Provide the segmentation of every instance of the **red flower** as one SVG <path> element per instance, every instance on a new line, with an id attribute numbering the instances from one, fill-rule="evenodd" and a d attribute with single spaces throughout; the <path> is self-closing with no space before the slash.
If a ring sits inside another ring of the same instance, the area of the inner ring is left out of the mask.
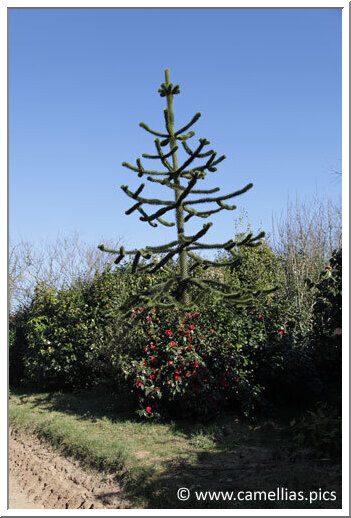
<path id="1" fill-rule="evenodd" d="M 143 308 L 139 308 L 139 311 L 143 311 Z"/>
<path id="2" fill-rule="evenodd" d="M 167 382 L 170 386 L 171 382 L 169 379 Z"/>
<path id="3" fill-rule="evenodd" d="M 147 408 L 146 406 L 146 410 L 149 414 L 152 410 L 152 409 L 149 405 Z"/>
<path id="4" fill-rule="evenodd" d="M 159 391 L 159 387 L 155 387 L 155 390 L 158 391 Z"/>
<path id="5" fill-rule="evenodd" d="M 152 351 L 153 350 L 156 349 L 156 346 L 151 346 Z"/>
<path id="6" fill-rule="evenodd" d="M 148 321 L 151 322 L 152 320 L 151 316 L 150 318 L 149 316 Z"/>
<path id="7" fill-rule="evenodd" d="M 152 373 L 150 376 L 150 379 L 154 379 L 155 377 L 154 373 L 153 375 Z"/>
<path id="8" fill-rule="evenodd" d="M 142 386 L 142 382 L 140 381 L 138 384 L 139 387 Z"/>
<path id="9" fill-rule="evenodd" d="M 262 315 L 258 315 L 258 319 L 262 319 Z"/>
<path id="10" fill-rule="evenodd" d="M 176 374 L 180 374 L 181 372 L 181 370 L 180 369 L 176 369 L 175 372 Z"/>
<path id="11" fill-rule="evenodd" d="M 148 349 L 146 348 L 144 348 L 144 350 L 146 353 Z"/>
<path id="12" fill-rule="evenodd" d="M 184 375 L 187 377 L 191 376 L 190 375 L 190 373 L 188 372 Z"/>
<path id="13" fill-rule="evenodd" d="M 194 313 L 193 316 L 196 317 L 200 314 L 198 313 Z"/>
<path id="14" fill-rule="evenodd" d="M 198 362 L 194 361 L 194 364 L 196 368 L 199 366 Z"/>
<path id="15" fill-rule="evenodd" d="M 191 324 L 190 329 L 194 330 L 192 329 L 195 329 L 195 327 L 196 326 L 192 325 Z"/>
<path id="16" fill-rule="evenodd" d="M 191 318 L 193 316 L 190 314 L 188 314 L 188 318 Z"/>
<path id="17" fill-rule="evenodd" d="M 197 374 L 197 371 L 195 370 L 194 369 L 193 374 Z"/>
<path id="18" fill-rule="evenodd" d="M 172 335 L 172 331 L 171 330 L 167 330 L 166 333 L 169 337 L 170 336 Z"/>
<path id="19" fill-rule="evenodd" d="M 283 333 L 283 330 L 280 330 L 278 333 L 278 334 L 283 335 L 284 331 Z"/>
<path id="20" fill-rule="evenodd" d="M 176 382 L 178 379 L 179 381 L 179 377 L 177 374 L 175 377 Z"/>
<path id="21" fill-rule="evenodd" d="M 172 365 L 173 363 L 173 361 L 169 361 L 169 365 Z"/>
<path id="22" fill-rule="evenodd" d="M 151 360 L 150 360 L 153 364 L 156 360 L 156 358 L 155 357 L 151 357 Z"/>
<path id="23" fill-rule="evenodd" d="M 189 351 L 192 350 L 192 346 L 190 344 L 187 348 Z"/>
<path id="24" fill-rule="evenodd" d="M 176 345 L 175 341 L 171 341 L 171 345 L 174 346 Z"/>
<path id="25" fill-rule="evenodd" d="M 213 333 L 214 331 L 214 329 L 210 329 L 210 332 Z"/>

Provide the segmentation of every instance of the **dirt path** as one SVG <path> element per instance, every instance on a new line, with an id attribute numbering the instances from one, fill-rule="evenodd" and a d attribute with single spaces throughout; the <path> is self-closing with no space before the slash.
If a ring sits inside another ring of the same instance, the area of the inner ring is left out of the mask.
<path id="1" fill-rule="evenodd" d="M 16 432 L 11 428 L 9 453 L 10 463 L 10 509 L 29 509 L 33 508 L 56 509 L 94 509 L 98 508 L 117 509 L 133 508 L 131 503 L 126 500 L 114 475 L 84 469 L 79 462 L 59 455 L 51 446 L 34 436 Z"/>

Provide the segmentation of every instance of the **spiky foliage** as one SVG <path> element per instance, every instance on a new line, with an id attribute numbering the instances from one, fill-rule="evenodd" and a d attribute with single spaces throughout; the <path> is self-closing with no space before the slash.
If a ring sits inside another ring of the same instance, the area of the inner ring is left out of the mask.
<path id="1" fill-rule="evenodd" d="M 238 248 L 242 246 L 257 246 L 264 235 L 263 231 L 255 236 L 251 233 L 239 241 L 231 239 L 223 243 L 207 244 L 200 241 L 212 226 L 211 222 L 206 223 L 192 235 L 185 235 L 184 224 L 192 218 L 206 219 L 212 215 L 224 210 L 231 211 L 235 209 L 236 205 L 228 205 L 225 201 L 230 200 L 248 191 L 254 185 L 250 182 L 245 187 L 225 195 L 219 195 L 220 188 L 206 189 L 195 189 L 197 182 L 206 178 L 207 172 L 215 172 L 218 165 L 225 159 L 225 155 L 217 157 L 215 150 L 204 150 L 210 143 L 204 138 L 200 138 L 196 149 L 191 149 L 186 142 L 196 134 L 189 130 L 202 115 L 198 112 L 188 124 L 175 131 L 174 122 L 173 97 L 180 93 L 180 86 L 170 83 L 169 69 L 165 69 L 165 81 L 158 90 L 161 97 L 166 97 L 168 107 L 164 110 L 165 132 L 155 131 L 141 121 L 140 126 L 155 137 L 156 155 L 142 154 L 143 158 L 161 162 L 164 167 L 163 171 L 146 168 L 138 157 L 135 165 L 125 162 L 121 164 L 140 177 L 146 177 L 147 181 L 167 187 L 173 195 L 173 199 L 165 200 L 148 198 L 141 195 L 145 187 L 144 182 L 133 192 L 126 184 L 120 187 L 134 202 L 126 212 L 127 216 L 138 211 L 141 220 L 156 228 L 159 224 L 169 227 L 176 226 L 177 235 L 176 239 L 166 244 L 157 246 L 147 246 L 141 249 L 125 250 L 123 246 L 118 250 L 111 250 L 100 244 L 100 250 L 118 255 L 114 263 L 119 264 L 126 256 L 133 256 L 132 271 L 154 273 L 160 270 L 166 274 L 158 283 L 142 293 L 128 300 L 124 306 L 125 310 L 136 304 L 142 304 L 144 308 L 155 307 L 194 307 L 203 296 L 210 291 L 218 296 L 225 302 L 237 305 L 245 305 L 261 292 L 254 293 L 249 291 L 231 292 L 228 286 L 206 275 L 207 268 L 233 268 L 239 264 Z M 228 252 L 228 261 L 212 261 L 201 257 L 197 252 L 206 250 L 224 250 Z M 178 164 L 178 151 L 181 146 L 185 152 L 187 157 L 181 165 Z M 202 165 L 193 164 L 199 159 L 204 159 Z M 178 259 L 178 267 L 174 268 L 174 259 Z M 172 215 L 175 220 L 163 219 Z M 195 210 L 198 205 L 201 210 Z"/>

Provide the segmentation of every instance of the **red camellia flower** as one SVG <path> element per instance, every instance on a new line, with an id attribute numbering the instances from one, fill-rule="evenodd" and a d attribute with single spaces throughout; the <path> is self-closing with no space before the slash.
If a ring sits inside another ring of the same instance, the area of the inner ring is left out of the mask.
<path id="1" fill-rule="evenodd" d="M 196 317 L 200 314 L 198 313 L 194 313 L 193 316 Z"/>
<path id="2" fill-rule="evenodd" d="M 151 316 L 150 318 L 149 316 L 148 321 L 151 322 L 152 320 Z"/>
<path id="3" fill-rule="evenodd" d="M 190 375 L 190 373 L 188 372 L 184 375 L 187 377 L 191 376 Z"/>
<path id="4" fill-rule="evenodd" d="M 210 329 L 210 332 L 213 333 L 214 331 L 214 329 Z"/>
<path id="5" fill-rule="evenodd" d="M 192 346 L 190 344 L 187 348 L 189 351 L 192 350 Z"/>
<path id="6" fill-rule="evenodd" d="M 152 373 L 150 376 L 150 379 L 154 379 L 155 377 L 154 373 L 153 375 Z"/>
<path id="7" fill-rule="evenodd" d="M 171 345 L 174 346 L 176 345 L 175 341 L 171 341 Z"/>
<path id="8" fill-rule="evenodd" d="M 152 351 L 153 350 L 156 349 L 156 346 L 151 346 Z"/>
<path id="9" fill-rule="evenodd" d="M 180 374 L 181 372 L 181 370 L 180 369 L 176 369 L 175 372 L 176 374 Z"/>
<path id="10" fill-rule="evenodd" d="M 176 382 L 178 379 L 179 381 L 179 377 L 177 374 L 175 377 Z"/>
<path id="11" fill-rule="evenodd" d="M 197 371 L 195 370 L 194 369 L 193 374 L 197 374 Z"/>
<path id="12" fill-rule="evenodd" d="M 172 331 L 171 330 L 167 330 L 166 333 L 169 337 L 170 336 L 172 335 Z"/>
<path id="13" fill-rule="evenodd" d="M 156 360 L 156 358 L 155 357 L 151 357 L 151 360 L 150 360 L 153 364 Z"/>
<path id="14" fill-rule="evenodd" d="M 148 349 L 146 348 L 144 348 L 144 350 L 146 353 Z"/>
<path id="15" fill-rule="evenodd" d="M 169 361 L 169 365 L 172 365 L 173 363 L 173 361 Z"/>
<path id="16" fill-rule="evenodd" d="M 195 327 L 196 326 L 192 325 L 190 327 L 191 330 L 195 329 Z"/>
<path id="17" fill-rule="evenodd" d="M 155 387 L 155 390 L 158 391 L 159 391 L 159 387 Z"/>
<path id="18" fill-rule="evenodd" d="M 142 384 L 142 383 L 141 380 L 138 384 L 139 388 Z"/>
<path id="19" fill-rule="evenodd" d="M 283 334 L 283 330 L 281 330 L 277 333 L 281 335 Z"/>
<path id="20" fill-rule="evenodd" d="M 262 319 L 262 315 L 258 315 L 258 319 Z"/>
<path id="21" fill-rule="evenodd" d="M 149 414 L 152 410 L 152 409 L 149 405 L 147 408 L 146 406 L 146 410 Z"/>
<path id="22" fill-rule="evenodd" d="M 143 308 L 139 308 L 139 311 L 143 311 Z"/>
<path id="23" fill-rule="evenodd" d="M 194 361 L 194 364 L 196 368 L 199 366 L 198 362 Z"/>
<path id="24" fill-rule="evenodd" d="M 170 386 L 171 382 L 170 379 L 169 381 L 168 379 L 167 384 L 169 384 Z"/>

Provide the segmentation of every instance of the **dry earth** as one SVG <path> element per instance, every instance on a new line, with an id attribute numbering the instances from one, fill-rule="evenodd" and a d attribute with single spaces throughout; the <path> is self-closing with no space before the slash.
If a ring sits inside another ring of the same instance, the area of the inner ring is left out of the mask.
<path id="1" fill-rule="evenodd" d="M 112 509 L 121 509 L 132 508 L 131 504 L 125 497 L 116 479 L 115 475 L 84 469 L 79 462 L 59 455 L 49 444 L 39 439 L 35 436 L 22 433 L 10 429 L 9 450 L 9 464 L 10 486 L 9 503 L 10 509 L 29 509 L 33 508 L 56 509 L 95 509 L 99 508 Z"/>

